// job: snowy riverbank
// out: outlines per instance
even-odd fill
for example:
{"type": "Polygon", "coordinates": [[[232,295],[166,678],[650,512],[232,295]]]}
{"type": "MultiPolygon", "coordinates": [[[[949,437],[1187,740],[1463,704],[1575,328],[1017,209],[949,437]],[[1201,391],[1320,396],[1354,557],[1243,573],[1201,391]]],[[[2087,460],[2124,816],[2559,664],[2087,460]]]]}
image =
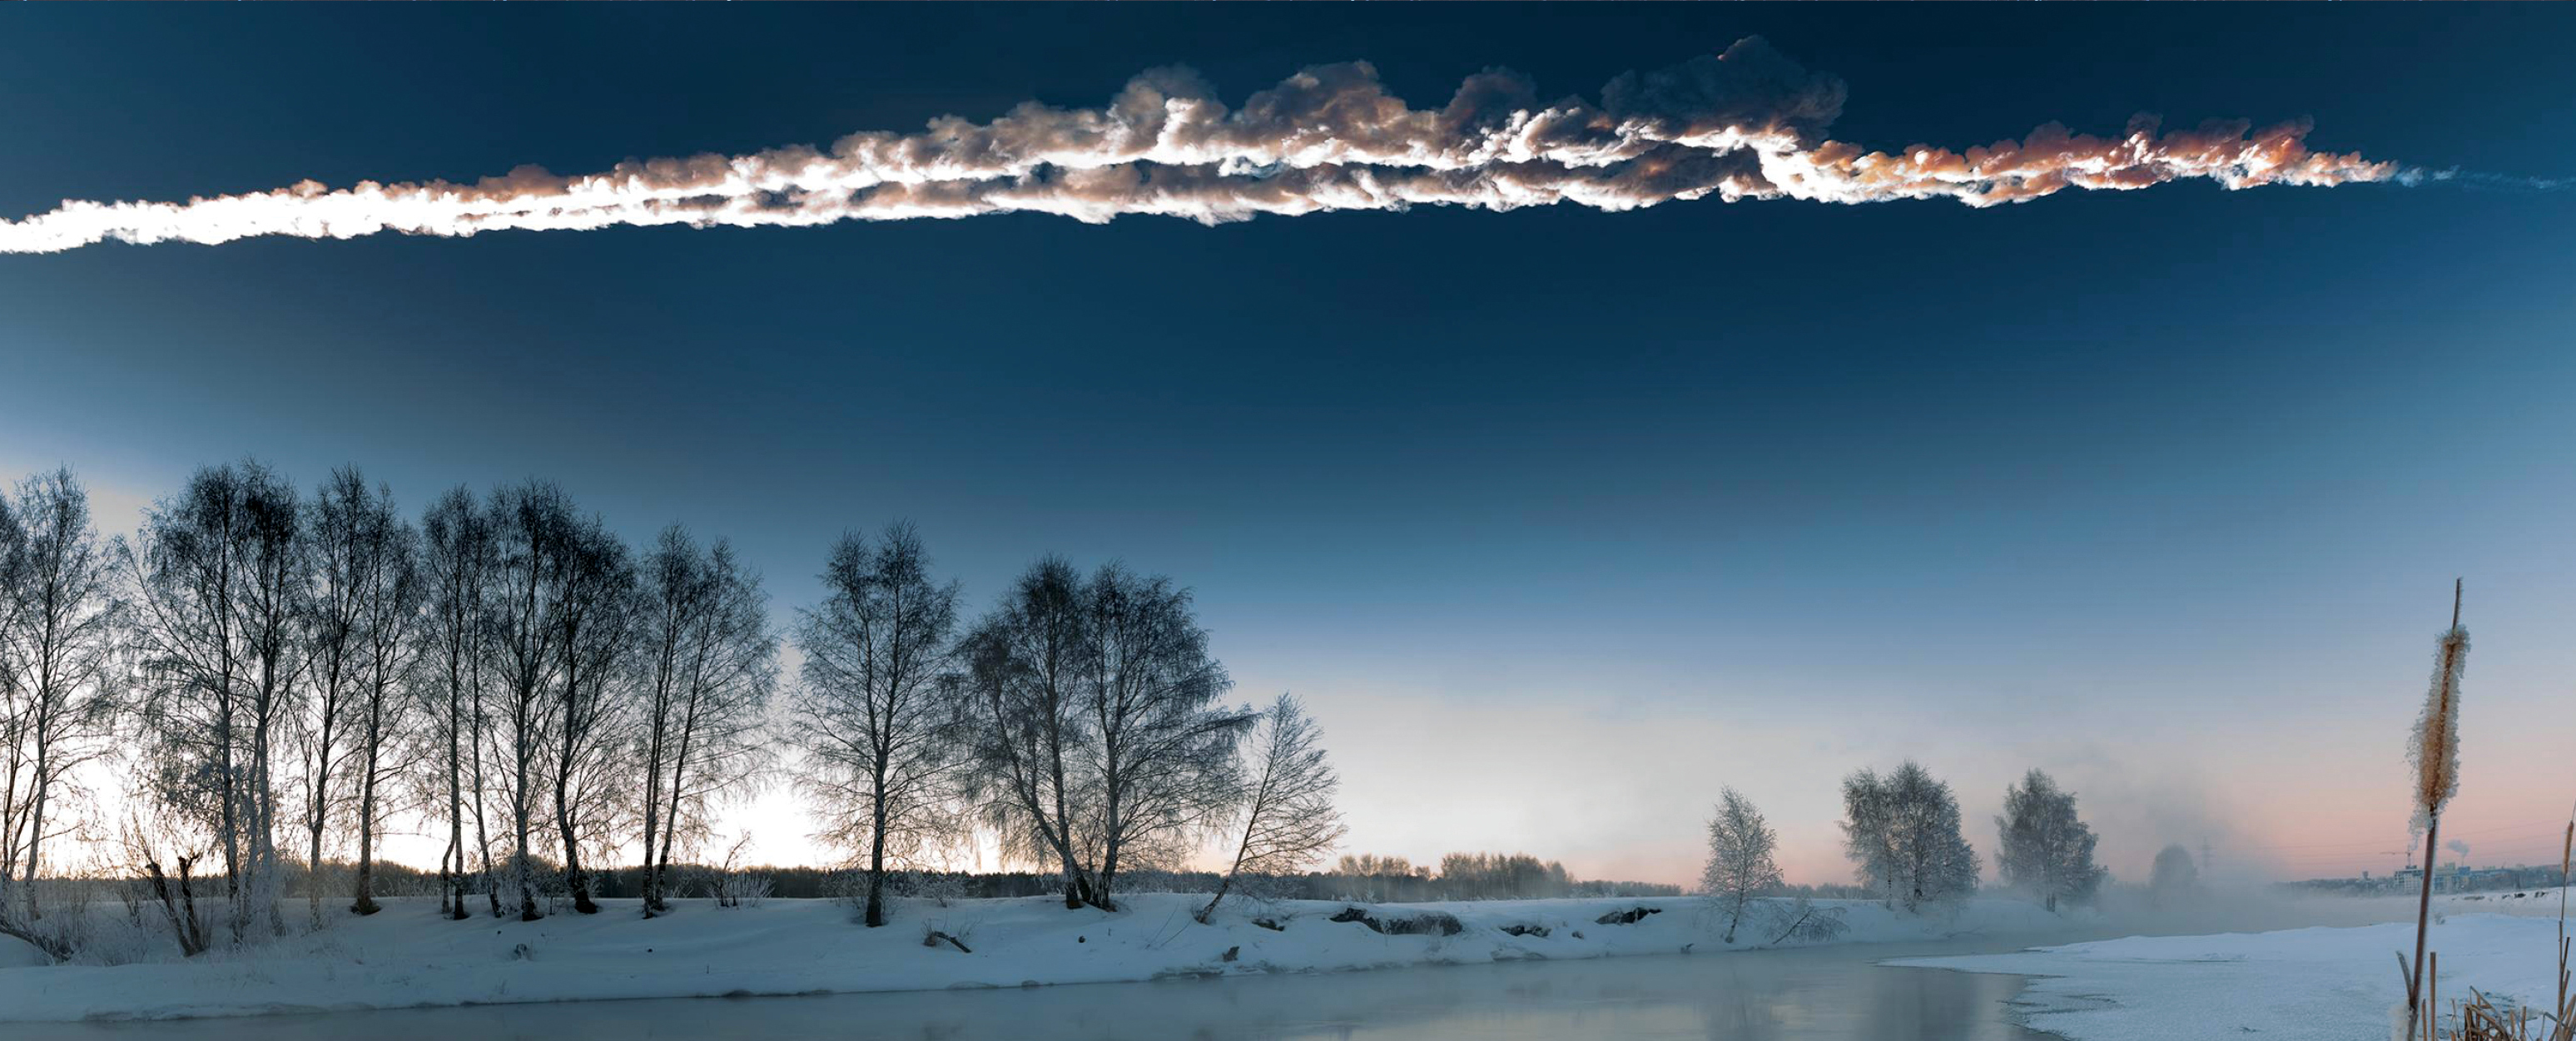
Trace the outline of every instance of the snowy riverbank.
{"type": "MultiPolygon", "coordinates": [[[[1774,934],[1748,925],[1730,949],[1695,898],[1621,898],[1368,905],[1318,901],[1230,902],[1208,926],[1189,919],[1204,895],[1132,894],[1120,912],[1068,911],[1052,898],[897,903],[894,924],[873,931],[854,924],[850,909],[831,901],[781,900],[730,910],[687,899],[672,916],[642,921],[632,901],[610,901],[599,916],[561,914],[532,924],[484,917],[445,922],[427,900],[390,900],[387,911],[245,951],[216,951],[190,961],[157,944],[147,960],[127,965],[45,965],[24,945],[0,937],[0,1021],[135,1019],[578,1000],[939,990],[1476,963],[1757,950],[1774,934]],[[1451,915],[1458,931],[1395,934],[1394,918],[1451,915]],[[969,950],[922,942],[932,928],[959,937],[969,950]],[[1358,905],[1388,932],[1359,921],[1332,921],[1358,905]],[[1600,921],[1641,907],[1659,910],[1627,924],[1600,921]]],[[[1868,901],[1824,901],[1849,927],[1833,944],[1907,943],[1961,937],[2015,943],[2089,942],[2009,954],[1908,963],[1974,971],[2040,975],[2028,992],[2037,1026],[2088,1041],[2164,1036],[2145,1024],[2237,1022],[2234,1012],[2280,1037],[2333,1037],[2300,1025],[2372,1022],[2396,995],[2388,951],[2411,942],[2413,901],[2389,898],[2288,901],[2251,894],[2212,894],[2190,910],[2050,913],[2022,900],[1982,898],[1942,913],[1907,915],[1868,901]],[[2343,926],[2258,934],[2170,936],[2320,924],[2343,926]],[[2169,934],[2161,939],[2099,939],[2130,934],[2169,934]]],[[[2445,982],[2513,993],[2544,966],[2550,919],[2478,914],[2500,904],[2442,898],[2449,920],[2436,930],[2445,982]]],[[[2528,900],[2510,910],[2539,915],[2544,901],[2528,900]]]]}
{"type": "MultiPolygon", "coordinates": [[[[2137,937],[2063,945],[2007,954],[1897,960],[1888,964],[2031,976],[2021,998],[2030,1026],[2078,1041],[2138,1041],[2163,1038],[2259,1036],[2274,1041],[2367,1041],[2388,1036],[2391,1010],[2403,1004],[2404,993],[2393,951],[2412,952],[2415,926],[2411,920],[2364,926],[2191,936],[2137,937]]],[[[2467,998],[2472,986],[2493,998],[2549,1004],[2555,994],[2557,928],[2555,896],[2510,907],[2511,913],[2464,909],[2499,907],[2445,898],[2446,920],[2434,926],[2430,946],[2440,952],[2438,984],[2443,998],[2467,998]]]]}
{"type": "MultiPolygon", "coordinates": [[[[774,900],[749,908],[717,909],[702,901],[683,901],[676,915],[642,921],[631,901],[611,901],[599,916],[561,915],[533,923],[494,920],[442,921],[427,901],[393,901],[386,911],[257,949],[110,967],[71,965],[0,969],[0,1019],[28,1021],[205,1016],[518,1002],[1006,987],[1260,973],[1338,971],[1414,965],[1718,951],[1727,949],[1694,898],[1507,901],[1367,906],[1380,923],[1434,912],[1455,916],[1456,934],[1389,935],[1358,921],[1331,921],[1353,904],[1311,901],[1228,905],[1209,926],[1189,918],[1205,896],[1137,893],[1117,912],[1069,911],[1049,898],[902,903],[895,924],[874,931],[852,924],[850,909],[828,901],[774,900]],[[923,944],[926,929],[957,935],[972,952],[923,944]],[[1605,924],[1599,919],[1643,907],[1660,909],[1629,924],[1605,924]]],[[[1819,902],[1842,909],[1850,928],[1836,943],[1910,941],[1960,934],[2041,935],[2066,929],[2067,921],[2021,901],[1979,900],[1947,916],[1907,916],[1868,902],[1819,902]]],[[[1748,926],[1735,948],[1755,948],[1770,936],[1748,926]]]]}

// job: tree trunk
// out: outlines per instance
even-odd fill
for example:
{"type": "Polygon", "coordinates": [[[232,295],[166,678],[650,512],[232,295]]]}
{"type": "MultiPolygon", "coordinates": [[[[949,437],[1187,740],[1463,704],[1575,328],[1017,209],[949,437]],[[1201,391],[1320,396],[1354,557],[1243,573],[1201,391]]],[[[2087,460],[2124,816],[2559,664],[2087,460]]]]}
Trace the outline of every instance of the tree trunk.
{"type": "MultiPolygon", "coordinates": [[[[23,878],[25,891],[23,903],[28,921],[33,922],[41,919],[36,893],[39,864],[39,850],[44,837],[43,822],[49,784],[44,746],[40,740],[37,761],[37,772],[23,878]]],[[[6,876],[5,867],[0,867],[0,876],[6,876]]],[[[5,913],[5,908],[0,908],[0,913],[5,913]]]]}
{"type": "Polygon", "coordinates": [[[559,793],[557,821],[564,847],[565,857],[564,866],[567,886],[574,901],[576,911],[581,914],[596,914],[601,908],[593,901],[588,880],[579,863],[577,835],[569,815],[560,808],[562,797],[559,793]]]}
{"type": "MultiPolygon", "coordinates": [[[[1115,911],[1113,888],[1121,844],[1121,828],[1119,800],[1119,780],[1114,772],[1108,777],[1101,869],[1093,886],[1090,898],[1092,905],[1106,911],[1115,911]]],[[[1112,745],[1111,755],[1116,754],[1112,745]]]]}
{"type": "Polygon", "coordinates": [[[882,895],[884,880],[884,836],[881,827],[872,843],[871,860],[865,906],[865,924],[871,928],[884,926],[886,922],[883,906],[882,895]]]}
{"type": "Polygon", "coordinates": [[[525,771],[523,767],[520,772],[520,805],[513,808],[515,820],[517,844],[515,848],[513,874],[520,893],[520,917],[522,921],[536,921],[542,918],[535,901],[530,872],[529,846],[531,835],[530,814],[525,807],[525,771]]]}
{"type": "Polygon", "coordinates": [[[453,921],[467,919],[463,833],[462,767],[460,743],[461,705],[457,690],[452,685],[448,737],[449,795],[451,827],[449,851],[453,866],[451,877],[442,880],[442,898],[453,895],[452,906],[443,908],[453,921]]]}
{"type": "Polygon", "coordinates": [[[146,864],[155,892],[165,911],[184,957],[193,957],[206,949],[206,944],[197,920],[190,883],[190,874],[193,858],[181,857],[177,859],[180,884],[178,897],[174,899],[158,861],[147,860],[146,864]]]}
{"type": "Polygon", "coordinates": [[[360,844],[354,900],[350,910],[360,916],[371,915],[382,909],[372,897],[372,862],[376,773],[377,767],[375,745],[382,735],[371,732],[362,781],[359,822],[360,826],[360,844]]]}
{"type": "Polygon", "coordinates": [[[1207,905],[1194,915],[1194,919],[1202,924],[1207,924],[1224,897],[1226,896],[1235,877],[1230,871],[1221,881],[1214,895],[1207,905]]]}
{"type": "Polygon", "coordinates": [[[662,840],[658,859],[649,845],[645,851],[648,861],[654,864],[654,878],[657,889],[656,904],[660,910],[669,910],[658,895],[660,890],[667,887],[670,863],[674,848],[680,812],[685,774],[695,722],[695,703],[693,694],[690,710],[682,725],[680,741],[672,760],[669,787],[669,811],[662,825],[662,840]]]}
{"type": "Polygon", "coordinates": [[[643,868],[640,897],[642,917],[650,919],[663,907],[660,890],[660,884],[655,857],[659,807],[658,768],[648,765],[648,785],[643,833],[643,868]]]}
{"type": "Polygon", "coordinates": [[[308,862],[308,901],[311,920],[317,929],[322,923],[320,905],[321,897],[322,849],[324,826],[318,812],[315,819],[309,826],[310,838],[310,850],[308,862]]]}

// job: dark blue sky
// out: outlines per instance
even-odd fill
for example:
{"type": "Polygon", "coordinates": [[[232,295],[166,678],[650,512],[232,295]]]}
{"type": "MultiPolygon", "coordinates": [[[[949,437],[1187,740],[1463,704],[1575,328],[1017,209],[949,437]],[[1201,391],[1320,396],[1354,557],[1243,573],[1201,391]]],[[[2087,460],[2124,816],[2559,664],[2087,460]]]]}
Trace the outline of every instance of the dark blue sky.
{"type": "MultiPolygon", "coordinates": [[[[2113,862],[2212,831],[2293,874],[2365,865],[2403,821],[2399,748],[2449,578],[2464,573],[2494,730],[2472,734],[2462,813],[2502,826],[2563,800],[2576,560],[2572,196],[2378,185],[2227,192],[2202,181],[1977,211],[1953,204],[1678,203],[1619,215],[1579,209],[1330,214],[1214,227],[1140,216],[1097,227],[1035,214],[804,229],[646,230],[127,247],[0,258],[0,473],[70,462],[115,502],[169,492],[193,466],[254,453],[307,482],[356,460],[416,505],[441,487],[549,476],[638,538],[671,520],[738,541],[793,606],[836,532],[910,517],[978,603],[1040,552],[1126,561],[1192,584],[1247,697],[1293,688],[1317,705],[1352,784],[1354,846],[1425,856],[1461,846],[1531,847],[1589,874],[1683,875],[1699,806],[1731,782],[1773,808],[1803,868],[1830,874],[1833,778],[1910,753],[1961,784],[1973,820],[2026,765],[2055,767],[2110,814],[2113,862]],[[2302,843],[2350,842],[2349,858],[2311,863],[2302,843]]],[[[2052,121],[2113,133],[2131,116],[2315,118],[2313,145],[2401,162],[2551,177],[2576,169],[2576,11],[2543,7],[1290,7],[30,8],[0,11],[0,218],[42,212],[63,199],[176,199],[318,180],[473,178],[531,163],[581,173],[629,158],[752,150],[1042,102],[1095,106],[1142,68],[1186,63],[1236,99],[1308,64],[1363,58],[1423,108],[1487,65],[1523,70],[1552,98],[1756,35],[1851,86],[1833,137],[1875,147],[1984,144],[2052,121]]]]}

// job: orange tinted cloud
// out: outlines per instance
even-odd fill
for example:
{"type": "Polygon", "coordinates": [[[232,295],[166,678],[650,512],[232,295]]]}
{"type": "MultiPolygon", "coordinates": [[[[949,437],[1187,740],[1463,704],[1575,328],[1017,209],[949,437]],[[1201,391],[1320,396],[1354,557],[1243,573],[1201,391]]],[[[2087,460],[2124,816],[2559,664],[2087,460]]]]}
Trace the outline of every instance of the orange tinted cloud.
{"type": "Polygon", "coordinates": [[[475,182],[362,183],[336,190],[309,180],[272,191],[167,202],[66,201],[55,210],[0,224],[0,253],[51,253],[109,241],[222,243],[259,235],[345,239],[387,232],[460,237],[493,230],[585,230],[617,226],[794,226],[1040,211],[1095,224],[1130,215],[1174,216],[1212,224],[1261,216],[1446,205],[1498,211],[1563,203],[1619,211],[1678,201],[1794,199],[1842,204],[1945,197],[1978,207],[2038,198],[2071,188],[2124,191],[2184,179],[2210,179],[2230,188],[2399,180],[2416,174],[2394,164],[2308,149],[2305,121],[2264,127],[2228,120],[2166,133],[2142,116],[2120,137],[2092,137],[2050,123],[2024,138],[1956,151],[1921,144],[1888,154],[1825,138],[1846,97],[1842,80],[1806,70],[1755,36],[1671,67],[1614,78],[1594,101],[1571,97],[1543,104],[1526,78],[1499,69],[1468,77],[1444,107],[1418,110],[1387,92],[1372,65],[1354,62],[1308,68],[1229,109],[1194,72],[1164,68],[1137,75],[1102,108],[1066,110],[1028,102],[986,123],[943,115],[918,133],[857,132],[823,149],[799,145],[753,153],[630,161],[602,173],[568,176],[529,166],[475,182]]]}

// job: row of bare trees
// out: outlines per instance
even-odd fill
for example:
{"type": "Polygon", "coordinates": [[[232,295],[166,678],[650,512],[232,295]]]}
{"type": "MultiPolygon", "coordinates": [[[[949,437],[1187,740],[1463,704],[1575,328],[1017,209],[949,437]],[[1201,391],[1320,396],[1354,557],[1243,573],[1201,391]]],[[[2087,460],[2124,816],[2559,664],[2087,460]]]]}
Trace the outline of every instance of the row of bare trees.
{"type": "Polygon", "coordinates": [[[203,950],[205,932],[237,943],[287,930],[282,897],[300,876],[310,920],[322,922],[327,888],[314,866],[353,856],[347,909],[375,913],[374,869],[390,818],[413,812],[442,837],[440,910],[461,919],[478,887],[492,913],[540,917],[539,890],[560,885],[579,910],[596,910],[583,865],[605,850],[636,847],[658,868],[707,830],[710,800],[755,778],[778,651],[758,581],[722,543],[705,548],[674,527],[639,555],[553,485],[532,481],[480,496],[460,488],[436,499],[415,526],[386,487],[344,467],[306,494],[266,465],[246,462],[204,468],[151,508],[132,539],[100,539],[78,482],[60,470],[22,483],[0,514],[0,890],[0,927],[35,938],[41,913],[32,883],[79,815],[62,812],[67,798],[102,817],[102,801],[76,787],[80,765],[125,746],[123,847],[164,892],[184,949],[203,950]],[[198,922],[193,884],[220,873],[220,921],[198,922]]]}
{"type": "Polygon", "coordinates": [[[1173,867],[1220,830],[1231,836],[1228,884],[1237,875],[1300,869],[1337,841],[1342,831],[1331,799],[1336,783],[1311,720],[1285,695],[1265,712],[1223,703],[1232,681],[1211,654],[1185,588],[1111,564],[1084,575],[1059,557],[1032,564],[978,620],[963,619],[958,584],[936,580],[918,533],[898,523],[874,538],[853,534],[838,542],[823,573],[826,601],[801,617],[798,643],[805,656],[791,727],[805,764],[798,778],[835,842],[854,853],[866,872],[860,901],[867,924],[882,926],[888,866],[971,835],[979,820],[1012,857],[1058,870],[1066,906],[1112,908],[1121,867],[1173,867]]]}
{"type": "Polygon", "coordinates": [[[388,488],[344,467],[307,493],[262,463],[207,466],[150,509],[132,538],[101,539],[79,484],[64,471],[28,480],[0,503],[0,929],[38,937],[34,880],[78,819],[114,828],[133,867],[156,885],[186,951],[286,932],[285,895],[300,882],[308,919],[322,923],[326,900],[371,915],[382,839],[397,816],[439,839],[439,913],[541,918],[557,897],[584,914],[598,910],[589,870],[615,857],[641,860],[645,917],[669,910],[672,865],[709,834],[720,801],[771,776],[784,746],[825,838],[863,868],[865,920],[883,925],[889,872],[992,837],[1009,856],[1060,872],[1067,906],[1113,908],[1120,871],[1174,865],[1218,836],[1236,875],[1296,871],[1341,835],[1318,731],[1292,698],[1259,712],[1223,701],[1231,685],[1183,588],[1112,565],[1084,574],[1056,557],[1036,563],[979,618],[965,615],[959,584],[936,578],[919,536],[905,525],[839,540],[821,573],[826,595],[795,626],[803,667],[773,716],[780,652],[760,580],[723,541],[706,546],[674,526],[640,551],[545,481],[440,494],[413,522],[388,488]],[[79,767],[120,753],[124,819],[110,823],[79,767]],[[331,894],[315,865],[349,858],[355,873],[331,894]],[[201,919],[194,889],[220,877],[220,911],[201,919]]]}

